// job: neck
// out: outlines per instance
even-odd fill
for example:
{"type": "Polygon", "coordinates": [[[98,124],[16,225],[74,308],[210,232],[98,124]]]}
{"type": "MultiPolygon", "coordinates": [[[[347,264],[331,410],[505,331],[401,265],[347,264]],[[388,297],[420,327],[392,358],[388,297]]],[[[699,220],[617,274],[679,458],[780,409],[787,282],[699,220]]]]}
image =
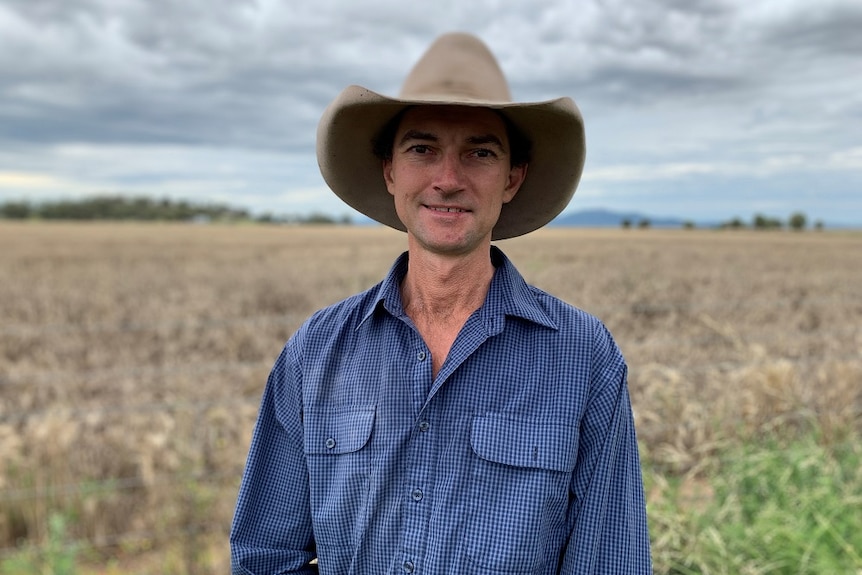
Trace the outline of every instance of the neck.
{"type": "Polygon", "coordinates": [[[482,305],[494,274],[494,268],[490,258],[490,247],[465,256],[452,257],[442,256],[418,250],[411,250],[407,273],[402,283],[401,289],[405,312],[412,317],[417,314],[440,321],[463,319],[482,305]]]}

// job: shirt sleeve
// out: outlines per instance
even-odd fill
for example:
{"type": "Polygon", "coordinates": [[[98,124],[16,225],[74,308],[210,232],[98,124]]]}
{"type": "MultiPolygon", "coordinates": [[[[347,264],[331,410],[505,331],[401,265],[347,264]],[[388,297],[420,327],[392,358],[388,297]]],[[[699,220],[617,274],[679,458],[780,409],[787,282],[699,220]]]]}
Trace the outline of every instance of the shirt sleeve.
{"type": "Polygon", "coordinates": [[[305,574],[318,574],[317,566],[309,562],[316,556],[309,503],[308,473],[305,461],[301,416],[301,401],[300,370],[294,354],[295,342],[288,342],[269,376],[261,404],[239,493],[230,536],[232,575],[305,574]]]}
{"type": "Polygon", "coordinates": [[[581,426],[581,444],[572,483],[574,497],[570,536],[562,562],[560,574],[629,575],[652,575],[652,571],[645,499],[633,417],[627,385],[627,369],[610,335],[603,331],[606,344],[595,359],[592,392],[581,426]]]}

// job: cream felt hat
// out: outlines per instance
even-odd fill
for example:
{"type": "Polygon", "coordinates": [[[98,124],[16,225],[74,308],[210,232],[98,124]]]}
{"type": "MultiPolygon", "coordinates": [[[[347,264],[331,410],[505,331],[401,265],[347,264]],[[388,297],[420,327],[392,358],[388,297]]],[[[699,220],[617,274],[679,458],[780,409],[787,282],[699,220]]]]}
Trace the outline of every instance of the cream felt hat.
{"type": "Polygon", "coordinates": [[[453,105],[491,108],[506,116],[531,142],[531,157],[525,180],[513,200],[503,205],[499,219],[492,233],[492,239],[496,240],[520,236],[544,226],[566,207],[574,193],[583,170],[585,155],[585,137],[582,117],[573,100],[566,97],[542,102],[512,103],[506,79],[492,53],[477,37],[462,33],[450,33],[437,39],[409,73],[398,98],[387,97],[359,86],[348,86],[324,111],[317,130],[317,159],[324,180],[339,197],[356,210],[385,225],[405,232],[405,227],[396,214],[393,198],[388,192],[383,177],[381,159],[374,154],[373,142],[386,123],[407,107],[418,105],[453,105]]]}

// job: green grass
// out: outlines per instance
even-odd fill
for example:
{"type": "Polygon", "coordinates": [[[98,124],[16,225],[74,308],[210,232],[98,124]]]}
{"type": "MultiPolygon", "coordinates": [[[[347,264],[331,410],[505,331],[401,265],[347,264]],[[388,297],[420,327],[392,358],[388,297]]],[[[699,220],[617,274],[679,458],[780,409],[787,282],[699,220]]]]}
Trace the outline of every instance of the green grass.
{"type": "Polygon", "coordinates": [[[76,567],[78,550],[76,545],[67,541],[67,521],[65,517],[59,514],[52,514],[49,520],[46,541],[42,546],[28,546],[12,556],[0,562],[0,573],[7,573],[11,575],[74,575],[77,571],[76,567]]]}
{"type": "Polygon", "coordinates": [[[646,484],[654,491],[663,486],[663,494],[652,501],[649,511],[656,573],[677,574],[744,574],[799,575],[862,574],[862,448],[857,441],[849,441],[838,446],[826,447],[817,443],[813,437],[783,444],[776,441],[731,447],[717,458],[712,470],[696,483],[702,487],[699,498],[685,493],[684,481],[647,473],[646,484]]]}

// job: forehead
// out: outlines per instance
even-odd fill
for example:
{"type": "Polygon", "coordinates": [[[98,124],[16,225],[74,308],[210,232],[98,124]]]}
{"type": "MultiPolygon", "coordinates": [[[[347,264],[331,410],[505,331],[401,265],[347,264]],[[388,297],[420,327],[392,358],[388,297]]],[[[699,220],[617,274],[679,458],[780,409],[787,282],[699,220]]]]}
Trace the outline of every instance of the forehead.
{"type": "Polygon", "coordinates": [[[491,109],[481,107],[426,105],[411,108],[406,111],[401,120],[397,132],[399,136],[409,130],[421,130],[441,137],[447,134],[462,135],[466,137],[492,135],[497,137],[503,142],[507,141],[506,125],[500,115],[491,109]]]}

